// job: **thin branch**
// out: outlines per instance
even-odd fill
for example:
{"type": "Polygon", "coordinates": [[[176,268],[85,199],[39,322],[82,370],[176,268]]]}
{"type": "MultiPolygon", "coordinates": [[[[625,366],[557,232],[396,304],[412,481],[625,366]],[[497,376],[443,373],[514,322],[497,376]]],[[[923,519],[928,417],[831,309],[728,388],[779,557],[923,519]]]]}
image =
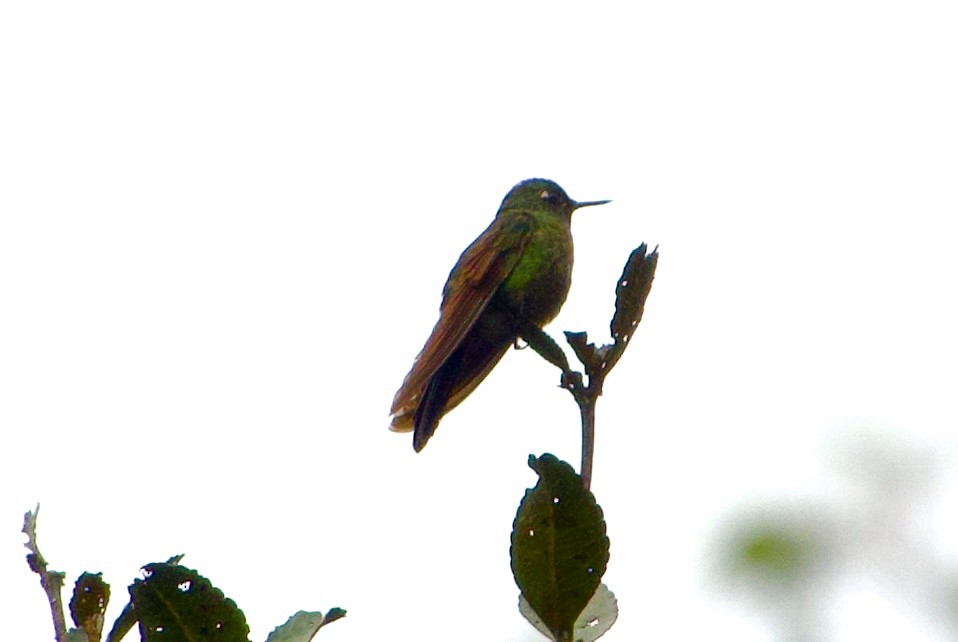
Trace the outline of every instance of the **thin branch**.
{"type": "Polygon", "coordinates": [[[55,632],[55,638],[57,642],[65,642],[67,633],[61,592],[64,582],[65,573],[48,570],[46,562],[38,548],[36,538],[36,524],[39,508],[39,503],[35,511],[26,513],[24,517],[24,524],[22,532],[27,535],[28,540],[25,546],[30,552],[26,557],[29,568],[40,576],[40,583],[46,594],[51,611],[55,632]]]}

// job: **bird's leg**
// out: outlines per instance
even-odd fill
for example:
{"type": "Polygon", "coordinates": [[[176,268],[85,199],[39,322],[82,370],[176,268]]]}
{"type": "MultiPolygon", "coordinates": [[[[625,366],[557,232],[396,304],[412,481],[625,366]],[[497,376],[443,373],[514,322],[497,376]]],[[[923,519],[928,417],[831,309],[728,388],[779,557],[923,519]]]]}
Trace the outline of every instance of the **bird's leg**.
{"type": "Polygon", "coordinates": [[[523,323],[520,327],[517,339],[522,339],[530,347],[541,356],[564,372],[570,370],[570,366],[566,355],[554,340],[540,328],[531,323],[523,323]]]}
{"type": "Polygon", "coordinates": [[[583,388],[582,373],[573,371],[564,352],[548,334],[534,324],[526,322],[520,324],[518,337],[525,341],[532,349],[550,363],[559,368],[562,372],[561,387],[573,390],[583,388]]]}

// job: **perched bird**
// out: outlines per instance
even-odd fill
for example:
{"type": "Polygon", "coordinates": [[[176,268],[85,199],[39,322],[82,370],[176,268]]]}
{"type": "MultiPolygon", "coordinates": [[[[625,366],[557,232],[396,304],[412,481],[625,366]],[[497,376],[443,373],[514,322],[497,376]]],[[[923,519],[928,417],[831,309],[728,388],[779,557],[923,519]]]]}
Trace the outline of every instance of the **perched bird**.
{"type": "Polygon", "coordinates": [[[571,215],[578,208],[603,204],[610,201],[577,202],[570,199],[562,188],[553,181],[535,178],[523,181],[511,189],[504,199],[493,222],[462,254],[449,275],[444,287],[439,320],[392,401],[390,430],[403,432],[414,431],[413,446],[418,453],[436,430],[441,418],[474,390],[517,339],[523,326],[531,324],[540,329],[557,315],[569,292],[573,262],[571,215]]]}

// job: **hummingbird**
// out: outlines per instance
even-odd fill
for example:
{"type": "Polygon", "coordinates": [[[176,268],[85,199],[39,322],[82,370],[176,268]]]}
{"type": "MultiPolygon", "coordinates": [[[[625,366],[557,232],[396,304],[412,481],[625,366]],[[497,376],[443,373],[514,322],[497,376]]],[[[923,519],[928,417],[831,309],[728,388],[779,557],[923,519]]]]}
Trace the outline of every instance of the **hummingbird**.
{"type": "Polygon", "coordinates": [[[541,329],[557,315],[569,293],[573,264],[572,213],[579,208],[604,204],[610,201],[575,202],[552,180],[533,178],[518,183],[506,194],[492,224],[463,251],[444,285],[439,319],[396,394],[391,407],[391,430],[401,432],[413,431],[413,447],[418,452],[423,449],[444,415],[464,400],[483,380],[529,324],[541,329]]]}

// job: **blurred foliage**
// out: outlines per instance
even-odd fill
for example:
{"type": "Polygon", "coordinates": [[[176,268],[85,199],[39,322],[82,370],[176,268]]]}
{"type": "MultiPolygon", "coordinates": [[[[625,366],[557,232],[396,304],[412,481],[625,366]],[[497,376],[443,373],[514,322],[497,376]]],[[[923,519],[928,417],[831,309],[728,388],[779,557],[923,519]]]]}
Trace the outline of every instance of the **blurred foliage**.
{"type": "Polygon", "coordinates": [[[943,559],[922,527],[927,521],[938,466],[936,452],[923,449],[888,431],[861,430],[839,434],[828,453],[828,493],[816,498],[769,498],[733,511],[719,529],[708,556],[717,562],[710,570],[729,596],[762,607],[778,640],[830,640],[829,611],[850,585],[873,587],[887,603],[887,611],[898,609],[947,639],[958,639],[958,572],[952,560],[943,559]]]}
{"type": "Polygon", "coordinates": [[[812,527],[808,522],[820,522],[823,518],[803,511],[793,514],[775,514],[771,511],[767,514],[745,519],[731,528],[722,544],[728,572],[733,576],[747,576],[749,581],[760,580],[767,583],[784,584],[808,580],[815,568],[821,561],[827,542],[823,531],[812,527]]]}

